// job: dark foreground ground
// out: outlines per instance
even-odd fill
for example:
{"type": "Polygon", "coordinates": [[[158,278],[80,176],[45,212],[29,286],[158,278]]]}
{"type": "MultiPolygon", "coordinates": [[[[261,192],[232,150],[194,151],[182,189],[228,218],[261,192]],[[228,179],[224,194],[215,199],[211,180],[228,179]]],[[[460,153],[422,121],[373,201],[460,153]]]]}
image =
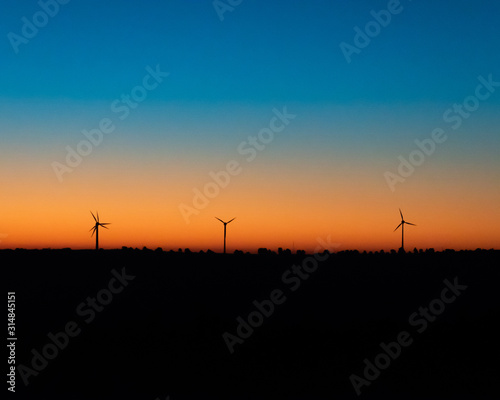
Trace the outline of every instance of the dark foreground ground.
{"type": "Polygon", "coordinates": [[[186,254],[127,250],[91,252],[85,251],[0,251],[0,260],[6,280],[4,291],[16,291],[16,358],[17,372],[15,393],[7,392],[9,399],[162,399],[308,399],[355,399],[357,395],[351,380],[357,374],[362,399],[416,399],[499,398],[500,282],[500,252],[487,251],[410,254],[332,254],[314,270],[313,259],[303,255],[186,254]],[[231,353],[223,337],[224,332],[236,336],[240,333],[231,353]],[[310,272],[293,272],[292,265],[307,267],[310,272]],[[269,316],[261,316],[254,301],[262,305],[269,316]],[[250,315],[253,326],[237,326],[250,315]],[[393,357],[383,355],[382,341],[393,357]],[[407,346],[392,344],[399,336],[407,346]],[[60,342],[58,349],[48,334],[60,342]],[[63,332],[68,325],[72,337],[63,332]],[[276,301],[271,311],[270,296],[276,301]]]}

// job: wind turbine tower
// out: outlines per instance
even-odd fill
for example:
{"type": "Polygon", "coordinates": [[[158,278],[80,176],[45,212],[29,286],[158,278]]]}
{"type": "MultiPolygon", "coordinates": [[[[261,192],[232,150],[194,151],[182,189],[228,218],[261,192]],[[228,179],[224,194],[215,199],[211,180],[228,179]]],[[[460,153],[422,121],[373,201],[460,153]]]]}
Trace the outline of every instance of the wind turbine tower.
{"type": "Polygon", "coordinates": [[[97,212],[97,217],[91,212],[95,222],[95,225],[89,230],[92,231],[92,235],[90,236],[96,235],[96,250],[100,249],[99,248],[99,226],[104,227],[102,228],[108,229],[106,225],[108,225],[111,223],[100,223],[99,219],[99,215],[97,212]]]}
{"type": "Polygon", "coordinates": [[[226,254],[226,228],[227,224],[228,224],[234,220],[236,218],[234,218],[229,221],[225,222],[220,219],[216,217],[214,217],[224,224],[224,248],[223,253],[226,254]]]}
{"type": "Polygon", "coordinates": [[[399,210],[401,217],[401,221],[394,231],[396,231],[401,225],[402,233],[402,242],[401,247],[404,252],[404,226],[405,224],[409,225],[416,226],[415,224],[411,223],[405,221],[402,213],[400,209],[399,210]]]}

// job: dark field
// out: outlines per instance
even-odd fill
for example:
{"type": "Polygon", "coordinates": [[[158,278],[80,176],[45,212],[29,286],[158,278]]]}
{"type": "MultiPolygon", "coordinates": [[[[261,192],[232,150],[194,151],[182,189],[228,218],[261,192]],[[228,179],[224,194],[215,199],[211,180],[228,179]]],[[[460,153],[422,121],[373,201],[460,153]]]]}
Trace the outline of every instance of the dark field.
{"type": "Polygon", "coordinates": [[[353,373],[370,385],[360,385],[361,399],[415,399],[498,398],[499,367],[500,251],[482,251],[409,254],[361,254],[350,252],[322,256],[315,271],[312,256],[301,255],[199,254],[131,250],[101,251],[0,251],[0,259],[7,277],[6,291],[16,291],[16,363],[18,370],[15,393],[8,393],[9,398],[38,399],[171,399],[353,399],[358,397],[349,378],[353,373]],[[255,327],[247,325],[239,328],[241,336],[234,344],[232,355],[223,337],[224,332],[237,336],[240,318],[248,322],[249,313],[255,327]],[[379,356],[380,367],[364,376],[365,358],[371,364],[381,352],[382,341],[393,355],[379,356]],[[431,308],[426,315],[420,314],[419,307],[431,308]],[[59,348],[54,345],[49,333],[59,341],[59,348]],[[292,265],[308,268],[293,272],[292,265]],[[397,340],[402,337],[404,345],[391,343],[397,340]]]}

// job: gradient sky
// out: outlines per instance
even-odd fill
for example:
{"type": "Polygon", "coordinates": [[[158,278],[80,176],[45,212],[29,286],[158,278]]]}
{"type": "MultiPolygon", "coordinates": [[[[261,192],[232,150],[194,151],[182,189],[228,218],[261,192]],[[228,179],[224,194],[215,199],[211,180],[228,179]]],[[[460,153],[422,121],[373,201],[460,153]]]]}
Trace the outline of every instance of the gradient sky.
{"type": "Polygon", "coordinates": [[[388,9],[388,1],[243,1],[220,17],[211,1],[121,1],[72,0],[52,11],[45,21],[38,1],[4,0],[0,17],[0,206],[0,248],[90,248],[95,245],[89,231],[93,221],[89,211],[99,211],[102,221],[113,223],[100,236],[101,248],[126,246],[222,250],[223,225],[214,218],[237,219],[228,226],[228,249],[255,251],[260,247],[314,250],[320,237],[340,244],[339,249],[384,250],[400,247],[400,233],[393,231],[399,222],[399,207],[407,220],[419,226],[406,228],[406,248],[500,248],[500,87],[491,87],[488,99],[479,100],[467,117],[443,113],[468,98],[472,105],[481,76],[500,83],[500,3],[489,1],[401,1],[390,22],[347,62],[340,43],[354,45],[355,27],[364,30],[375,12],[388,9]],[[75,168],[58,179],[52,163],[64,164],[68,145],[74,150],[85,137],[81,131],[96,129],[106,117],[115,127],[75,168]],[[384,173],[397,173],[400,159],[419,149],[414,142],[429,139],[434,129],[441,128],[448,137],[391,191],[384,173]],[[234,159],[242,170],[186,222],[179,205],[193,206],[194,191],[213,181],[208,173],[222,170],[234,159]],[[248,139],[269,126],[276,109],[296,115],[251,161],[239,149],[249,149],[248,139]],[[140,92],[148,67],[169,73],[154,89],[140,92]],[[123,95],[147,93],[145,99],[117,113],[123,95]],[[35,20],[41,25],[35,34],[25,26],[23,39],[23,24],[35,20]]]}

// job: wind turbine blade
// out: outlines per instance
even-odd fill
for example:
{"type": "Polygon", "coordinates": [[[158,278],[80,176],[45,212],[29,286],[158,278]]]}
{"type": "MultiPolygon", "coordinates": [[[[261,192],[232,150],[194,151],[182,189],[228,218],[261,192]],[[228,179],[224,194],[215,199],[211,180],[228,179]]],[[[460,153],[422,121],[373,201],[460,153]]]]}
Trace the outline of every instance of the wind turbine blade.
{"type": "Polygon", "coordinates": [[[220,221],[220,222],[225,223],[225,222],[220,219],[220,218],[214,217],[220,221]]]}
{"type": "Polygon", "coordinates": [[[409,225],[415,226],[417,225],[412,223],[406,222],[405,223],[409,225]]]}
{"type": "Polygon", "coordinates": [[[401,215],[401,219],[404,220],[403,215],[401,209],[399,209],[400,215],[401,215]]]}
{"type": "Polygon", "coordinates": [[[108,227],[102,224],[100,224],[103,228],[108,229],[110,229],[108,227]]]}
{"type": "Polygon", "coordinates": [[[99,216],[98,212],[96,212],[97,216],[97,221],[99,224],[99,216]]]}
{"type": "Polygon", "coordinates": [[[90,211],[95,221],[96,223],[97,221],[97,220],[95,216],[92,211],[90,211]]]}
{"type": "Polygon", "coordinates": [[[228,223],[232,222],[235,218],[236,220],[236,217],[227,222],[228,223]]]}
{"type": "Polygon", "coordinates": [[[110,223],[100,223],[98,224],[102,226],[112,224],[110,223]]]}
{"type": "Polygon", "coordinates": [[[402,222],[393,230],[396,231],[403,223],[402,222]]]}

